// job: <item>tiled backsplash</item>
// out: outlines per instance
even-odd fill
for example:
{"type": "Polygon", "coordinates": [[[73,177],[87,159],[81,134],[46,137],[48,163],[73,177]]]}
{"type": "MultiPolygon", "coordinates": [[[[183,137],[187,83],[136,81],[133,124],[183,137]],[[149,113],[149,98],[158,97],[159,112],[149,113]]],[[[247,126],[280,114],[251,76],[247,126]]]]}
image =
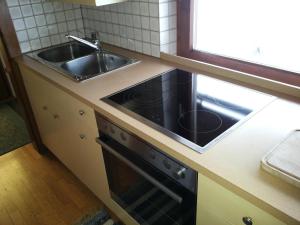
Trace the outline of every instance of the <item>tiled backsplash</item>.
{"type": "Polygon", "coordinates": [[[164,0],[160,0],[159,7],[160,37],[160,50],[161,52],[165,52],[171,54],[176,54],[177,52],[177,11],[176,0],[168,1],[164,0]]]}
{"type": "Polygon", "coordinates": [[[11,17],[13,21],[22,52],[26,52],[61,43],[62,43],[68,40],[64,37],[66,33],[76,34],[84,32],[83,23],[80,5],[63,3],[59,1],[33,0],[7,0],[8,5],[11,17]]]}
{"type": "Polygon", "coordinates": [[[7,2],[21,48],[22,53],[61,43],[67,41],[64,34],[69,33],[80,36],[89,36],[92,31],[98,31],[100,35],[100,40],[115,45],[135,51],[154,56],[159,57],[161,51],[173,54],[176,54],[176,0],[130,0],[126,2],[110,5],[98,7],[80,6],[80,5],[64,3],[60,1],[46,0],[7,0],[7,2]]]}
{"type": "Polygon", "coordinates": [[[88,36],[91,31],[98,31],[100,35],[100,39],[105,42],[142,53],[159,57],[161,51],[176,54],[176,1],[148,0],[129,0],[131,1],[100,7],[90,7],[86,6],[82,7],[82,11],[84,23],[85,31],[88,36]]]}

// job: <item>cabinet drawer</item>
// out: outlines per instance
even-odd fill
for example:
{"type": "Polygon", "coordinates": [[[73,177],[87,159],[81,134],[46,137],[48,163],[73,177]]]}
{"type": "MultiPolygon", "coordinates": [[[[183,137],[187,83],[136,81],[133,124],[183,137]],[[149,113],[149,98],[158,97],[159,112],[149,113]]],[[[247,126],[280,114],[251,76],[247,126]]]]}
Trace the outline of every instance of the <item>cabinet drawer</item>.
{"type": "Polygon", "coordinates": [[[73,123],[74,123],[75,121],[78,126],[94,128],[96,126],[96,122],[94,112],[92,108],[83,103],[79,100],[67,93],[63,91],[58,88],[53,86],[54,87],[51,88],[56,89],[55,92],[57,96],[57,98],[55,102],[55,106],[56,110],[60,112],[62,114],[61,116],[65,119],[63,120],[69,121],[73,123]]]}
{"type": "Polygon", "coordinates": [[[241,225],[248,224],[243,222],[243,217],[251,217],[253,225],[282,225],[286,224],[269,214],[247,201],[228,190],[215,182],[204,176],[199,173],[198,182],[198,197],[197,220],[197,225],[241,225]]]}

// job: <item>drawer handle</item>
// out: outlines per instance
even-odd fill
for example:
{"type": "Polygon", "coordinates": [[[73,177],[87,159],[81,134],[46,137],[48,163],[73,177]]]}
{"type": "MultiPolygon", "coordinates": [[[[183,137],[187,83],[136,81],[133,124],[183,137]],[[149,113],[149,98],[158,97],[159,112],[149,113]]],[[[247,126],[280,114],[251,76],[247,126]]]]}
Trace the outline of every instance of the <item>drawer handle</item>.
{"type": "Polygon", "coordinates": [[[82,140],[86,138],[87,137],[83,134],[80,134],[79,136],[81,140],[82,138],[82,140]]]}
{"type": "Polygon", "coordinates": [[[84,110],[79,110],[79,115],[82,116],[86,113],[85,112],[84,110]]]}
{"type": "Polygon", "coordinates": [[[243,217],[242,219],[244,224],[247,225],[253,225],[253,222],[251,217],[243,217]]]}
{"type": "Polygon", "coordinates": [[[59,115],[58,114],[54,114],[53,117],[54,119],[58,119],[59,117],[59,115]]]}
{"type": "Polygon", "coordinates": [[[41,107],[44,109],[42,110],[47,110],[49,108],[46,106],[41,107]]]}

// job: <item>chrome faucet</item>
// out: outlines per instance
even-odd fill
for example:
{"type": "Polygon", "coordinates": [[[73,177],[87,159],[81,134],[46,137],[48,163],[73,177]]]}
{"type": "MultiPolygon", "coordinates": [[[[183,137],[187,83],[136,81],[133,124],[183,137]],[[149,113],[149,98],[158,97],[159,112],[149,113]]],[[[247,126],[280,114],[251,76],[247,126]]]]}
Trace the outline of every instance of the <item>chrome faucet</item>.
{"type": "Polygon", "coordinates": [[[71,39],[86,45],[95,49],[100,52],[102,52],[102,47],[101,43],[97,37],[97,33],[95,32],[94,31],[91,35],[92,39],[92,41],[90,41],[71,35],[67,34],[65,37],[69,39],[71,39]]]}

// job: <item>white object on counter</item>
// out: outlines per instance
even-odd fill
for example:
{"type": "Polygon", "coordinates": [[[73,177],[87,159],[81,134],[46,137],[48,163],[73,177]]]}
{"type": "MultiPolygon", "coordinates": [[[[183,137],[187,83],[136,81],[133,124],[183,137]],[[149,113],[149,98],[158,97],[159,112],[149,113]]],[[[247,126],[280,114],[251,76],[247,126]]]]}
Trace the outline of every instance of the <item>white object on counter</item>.
{"type": "Polygon", "coordinates": [[[268,172],[279,177],[284,180],[300,188],[300,130],[295,130],[289,134],[286,138],[262,159],[261,164],[262,168],[268,172]]]}

